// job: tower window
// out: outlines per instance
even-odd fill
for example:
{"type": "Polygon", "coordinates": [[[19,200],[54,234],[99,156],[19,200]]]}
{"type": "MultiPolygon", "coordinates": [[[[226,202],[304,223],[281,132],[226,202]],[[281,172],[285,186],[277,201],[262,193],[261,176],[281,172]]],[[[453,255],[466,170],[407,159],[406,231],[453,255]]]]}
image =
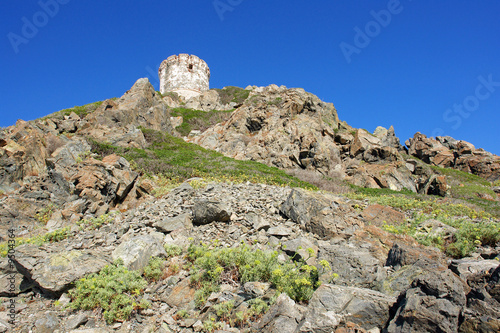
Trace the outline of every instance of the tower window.
{"type": "Polygon", "coordinates": [[[191,70],[193,69],[193,64],[189,64],[188,69],[191,70]]]}

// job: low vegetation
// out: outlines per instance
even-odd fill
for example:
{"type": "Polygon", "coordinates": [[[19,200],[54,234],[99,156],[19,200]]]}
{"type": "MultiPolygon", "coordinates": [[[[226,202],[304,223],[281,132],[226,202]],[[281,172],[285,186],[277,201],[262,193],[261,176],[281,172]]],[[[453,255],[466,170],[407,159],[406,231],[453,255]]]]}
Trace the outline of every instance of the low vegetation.
{"type": "Polygon", "coordinates": [[[124,321],[129,319],[133,309],[148,308],[150,303],[140,297],[143,290],[148,284],[138,271],[130,271],[119,262],[117,262],[112,265],[106,266],[98,273],[90,275],[77,281],[74,289],[70,290],[69,294],[72,300],[69,306],[74,309],[79,310],[92,310],[98,308],[103,309],[103,315],[106,322],[111,323],[115,321],[124,321]]]}
{"type": "Polygon", "coordinates": [[[232,102],[238,104],[242,104],[248,97],[250,93],[250,90],[247,90],[239,87],[229,86],[227,87],[222,88],[224,89],[215,89],[219,94],[220,100],[222,105],[224,105],[232,102]]]}
{"type": "MultiPolygon", "coordinates": [[[[87,115],[95,111],[103,102],[104,101],[98,101],[96,102],[91,103],[81,106],[74,106],[76,107],[61,110],[46,116],[42,119],[57,118],[63,118],[64,116],[68,116],[72,113],[74,112],[76,114],[81,118],[83,118],[87,115]]],[[[115,99],[117,98],[112,98],[115,99]]]]}
{"type": "MultiPolygon", "coordinates": [[[[11,249],[21,245],[26,244],[33,244],[38,246],[42,245],[46,243],[54,242],[58,242],[67,238],[71,235],[69,226],[64,228],[58,229],[44,234],[28,238],[16,238],[14,245],[10,245],[11,249]]],[[[6,257],[8,253],[9,248],[9,244],[6,242],[2,242],[4,243],[0,243],[0,257],[6,257]]]]}
{"type": "Polygon", "coordinates": [[[113,213],[109,213],[100,216],[87,219],[83,219],[76,223],[80,228],[80,230],[91,230],[98,229],[103,225],[110,223],[114,220],[114,215],[113,213]]]}
{"type": "Polygon", "coordinates": [[[219,290],[221,284],[226,283],[230,284],[239,283],[244,283],[252,281],[270,282],[278,292],[283,292],[296,301],[306,301],[310,299],[315,289],[320,286],[318,269],[314,266],[307,265],[304,261],[293,261],[279,262],[278,257],[279,253],[275,251],[268,251],[256,250],[244,244],[231,248],[226,248],[214,246],[210,247],[206,244],[197,245],[191,244],[188,249],[188,258],[193,264],[191,281],[197,290],[195,294],[197,306],[202,306],[210,294],[219,290]]]}
{"type": "Polygon", "coordinates": [[[181,135],[186,136],[193,130],[198,130],[203,131],[212,126],[218,123],[226,121],[231,115],[234,110],[222,111],[212,110],[214,111],[207,111],[207,112],[198,110],[182,108],[175,108],[171,110],[171,116],[175,117],[182,116],[183,118],[183,123],[174,129],[181,135]]]}
{"type": "Polygon", "coordinates": [[[492,189],[492,184],[486,180],[476,175],[461,171],[449,168],[443,168],[435,166],[430,167],[437,173],[446,176],[447,182],[450,187],[450,196],[453,198],[464,200],[464,201],[490,213],[495,216],[500,217],[500,204],[494,199],[498,196],[496,194],[492,189]]]}
{"type": "Polygon", "coordinates": [[[145,137],[149,145],[147,149],[129,148],[122,148],[91,140],[92,152],[102,157],[113,153],[125,157],[139,171],[149,177],[160,176],[172,183],[178,183],[193,177],[200,177],[222,181],[243,182],[247,181],[275,185],[285,185],[313,189],[317,187],[287,174],[282,170],[253,161],[240,161],[225,156],[217,152],[205,149],[195,144],[187,143],[183,140],[158,131],[142,129],[145,137]]]}
{"type": "Polygon", "coordinates": [[[438,247],[451,256],[457,258],[468,256],[479,246],[490,246],[495,247],[500,240],[500,222],[490,213],[470,207],[462,203],[451,203],[447,200],[405,193],[391,193],[386,190],[363,189],[361,192],[347,194],[350,199],[365,200],[369,202],[392,207],[407,213],[410,217],[407,224],[394,225],[388,220],[383,227],[387,231],[394,233],[410,235],[423,245],[438,247]],[[434,219],[457,230],[452,235],[436,234],[429,230],[422,230],[421,223],[430,219],[434,219]]]}

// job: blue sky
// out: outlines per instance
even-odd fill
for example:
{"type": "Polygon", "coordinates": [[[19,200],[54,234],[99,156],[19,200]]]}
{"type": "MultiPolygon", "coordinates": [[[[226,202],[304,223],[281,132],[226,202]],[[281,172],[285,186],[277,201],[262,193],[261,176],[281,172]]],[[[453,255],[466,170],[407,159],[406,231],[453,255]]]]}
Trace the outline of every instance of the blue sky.
{"type": "Polygon", "coordinates": [[[492,0],[476,1],[444,0],[337,1],[259,0],[148,0],[144,1],[50,0],[33,1],[3,0],[0,9],[0,116],[0,126],[12,125],[18,119],[31,120],[62,109],[122,95],[138,78],[147,77],[158,90],[157,68],[162,60],[173,54],[186,53],[195,54],[207,62],[211,70],[211,87],[262,85],[276,84],[302,88],[335,105],[340,118],[352,126],[373,130],[378,126],[393,126],[402,143],[418,131],[428,135],[450,135],[500,155],[500,2],[492,0]]]}

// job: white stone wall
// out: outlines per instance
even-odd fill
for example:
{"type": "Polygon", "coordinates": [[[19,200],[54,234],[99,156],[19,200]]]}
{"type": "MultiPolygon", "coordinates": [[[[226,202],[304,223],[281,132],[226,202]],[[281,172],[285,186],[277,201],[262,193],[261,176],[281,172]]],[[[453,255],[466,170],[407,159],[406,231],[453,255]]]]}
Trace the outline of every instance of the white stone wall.
{"type": "Polygon", "coordinates": [[[163,93],[171,91],[175,92],[187,99],[200,94],[205,91],[209,90],[210,71],[208,65],[201,59],[194,55],[182,54],[171,56],[162,62],[159,69],[160,87],[160,92],[163,93]]]}

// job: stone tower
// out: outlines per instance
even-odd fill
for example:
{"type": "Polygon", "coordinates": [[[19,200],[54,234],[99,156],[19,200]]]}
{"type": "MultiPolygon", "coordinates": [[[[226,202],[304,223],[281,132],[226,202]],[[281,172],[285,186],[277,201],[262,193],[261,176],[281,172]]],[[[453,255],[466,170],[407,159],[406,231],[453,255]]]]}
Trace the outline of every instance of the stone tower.
{"type": "Polygon", "coordinates": [[[171,92],[175,92],[187,99],[199,95],[203,92],[209,90],[210,70],[206,62],[194,55],[182,54],[177,55],[172,55],[162,62],[159,69],[160,89],[160,93],[171,92]]]}

